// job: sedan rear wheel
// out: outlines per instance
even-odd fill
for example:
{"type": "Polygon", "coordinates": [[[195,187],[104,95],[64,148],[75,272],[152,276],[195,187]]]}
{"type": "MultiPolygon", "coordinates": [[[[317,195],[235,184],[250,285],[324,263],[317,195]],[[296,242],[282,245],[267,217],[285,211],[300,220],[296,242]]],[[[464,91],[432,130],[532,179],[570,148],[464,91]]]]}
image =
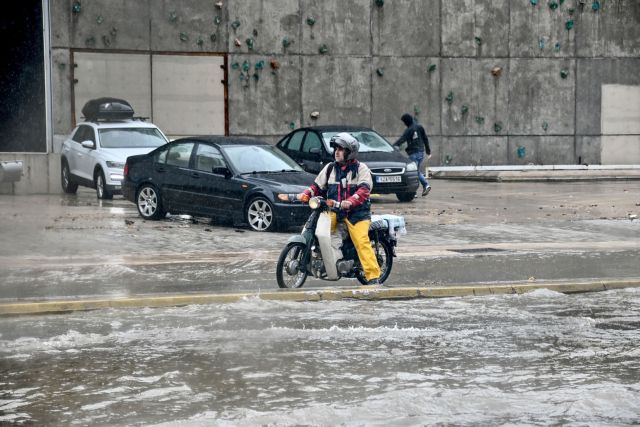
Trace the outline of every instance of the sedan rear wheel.
{"type": "Polygon", "coordinates": [[[273,206],[265,197],[256,197],[248,204],[246,211],[246,218],[249,225],[254,231],[264,232],[265,231],[274,231],[276,226],[273,206]]]}
{"type": "Polygon", "coordinates": [[[161,219],[165,216],[165,212],[163,208],[160,194],[156,187],[150,184],[143,184],[138,191],[136,202],[137,208],[139,213],[144,219],[153,220],[161,219]]]}

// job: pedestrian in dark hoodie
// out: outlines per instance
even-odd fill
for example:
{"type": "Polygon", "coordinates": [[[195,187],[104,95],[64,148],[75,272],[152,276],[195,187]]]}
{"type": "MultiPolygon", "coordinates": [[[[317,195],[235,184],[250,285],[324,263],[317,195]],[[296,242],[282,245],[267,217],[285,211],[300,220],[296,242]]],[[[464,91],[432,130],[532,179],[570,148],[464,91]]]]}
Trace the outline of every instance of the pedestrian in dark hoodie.
{"type": "Polygon", "coordinates": [[[419,174],[419,180],[423,187],[422,196],[426,196],[431,189],[426,176],[426,172],[423,172],[423,164],[426,150],[427,159],[431,159],[431,152],[427,135],[423,126],[419,124],[410,114],[406,113],[401,116],[401,119],[407,127],[403,134],[393,145],[398,147],[405,142],[407,143],[406,152],[411,160],[415,162],[417,166],[419,174]]]}

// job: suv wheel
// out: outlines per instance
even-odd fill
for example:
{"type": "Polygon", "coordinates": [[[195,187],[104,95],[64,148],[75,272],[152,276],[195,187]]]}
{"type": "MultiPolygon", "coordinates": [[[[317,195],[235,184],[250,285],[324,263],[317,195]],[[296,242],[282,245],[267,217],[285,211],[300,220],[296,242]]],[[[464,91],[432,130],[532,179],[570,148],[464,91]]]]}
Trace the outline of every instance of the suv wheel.
{"type": "Polygon", "coordinates": [[[104,174],[100,169],[96,174],[95,178],[96,187],[96,191],[98,199],[113,199],[113,194],[107,189],[104,174]]]}
{"type": "Polygon", "coordinates": [[[156,187],[150,184],[144,184],[138,189],[136,200],[136,206],[141,217],[148,220],[155,220],[163,218],[165,216],[165,212],[162,206],[162,202],[160,194],[156,187]]]}
{"type": "Polygon", "coordinates": [[[61,170],[61,184],[62,188],[65,193],[76,193],[78,186],[78,184],[72,181],[72,180],[68,164],[66,160],[63,160],[61,170]]]}

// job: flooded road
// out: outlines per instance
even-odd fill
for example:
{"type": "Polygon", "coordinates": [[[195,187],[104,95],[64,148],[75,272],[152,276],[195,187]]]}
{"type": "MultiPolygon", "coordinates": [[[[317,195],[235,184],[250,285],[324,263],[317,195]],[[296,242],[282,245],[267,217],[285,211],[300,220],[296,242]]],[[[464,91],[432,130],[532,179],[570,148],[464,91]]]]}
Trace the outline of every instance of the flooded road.
{"type": "Polygon", "coordinates": [[[640,289],[628,289],[568,296],[545,290],[519,295],[395,301],[348,301],[313,303],[271,302],[253,299],[231,304],[152,309],[105,310],[58,315],[11,317],[0,321],[0,423],[48,425],[156,425],[160,426],[311,425],[535,425],[637,425],[640,421],[640,289]]]}

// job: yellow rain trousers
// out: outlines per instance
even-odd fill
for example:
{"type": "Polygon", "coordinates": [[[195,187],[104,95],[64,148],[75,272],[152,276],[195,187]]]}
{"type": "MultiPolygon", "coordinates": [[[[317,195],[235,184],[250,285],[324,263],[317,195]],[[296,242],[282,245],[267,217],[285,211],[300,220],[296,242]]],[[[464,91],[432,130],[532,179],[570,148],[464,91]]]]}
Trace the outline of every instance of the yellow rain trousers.
{"type": "MultiPolygon", "coordinates": [[[[346,217],[343,221],[347,226],[348,231],[362,265],[365,275],[367,281],[380,277],[381,271],[377,261],[375,253],[371,245],[371,242],[368,236],[368,232],[371,220],[362,220],[353,225],[346,217]]],[[[336,212],[329,212],[331,219],[331,232],[335,233],[337,225],[336,212]]]]}

